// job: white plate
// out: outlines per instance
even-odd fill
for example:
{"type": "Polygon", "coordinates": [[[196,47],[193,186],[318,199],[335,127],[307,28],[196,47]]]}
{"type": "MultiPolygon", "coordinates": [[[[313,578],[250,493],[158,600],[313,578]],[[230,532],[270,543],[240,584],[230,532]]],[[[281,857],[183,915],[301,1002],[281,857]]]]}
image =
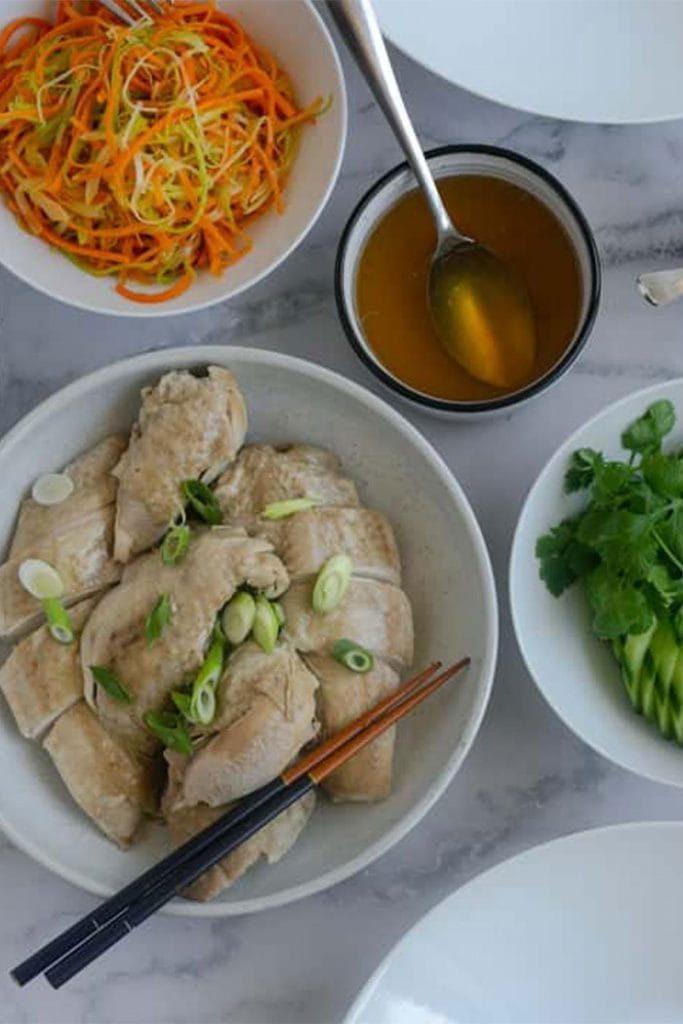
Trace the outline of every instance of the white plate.
{"type": "Polygon", "coordinates": [[[437,74],[484,97],[524,110],[569,120],[612,123],[651,122],[683,116],[683,63],[680,58],[680,42],[683,37],[683,3],[679,0],[419,0],[375,0],[384,31],[399,48],[437,74]]]}
{"type": "Polygon", "coordinates": [[[529,671],[547,701],[569,728],[607,758],[626,768],[657,781],[683,787],[683,748],[661,738],[654,727],[633,712],[621,681],[619,668],[608,647],[590,633],[588,608],[579,586],[574,586],[559,599],[551,596],[540,579],[534,549],[537,538],[562,519],[576,512],[583,502],[581,496],[563,494],[563,479],[572,451],[585,446],[606,452],[609,457],[624,457],[619,441],[622,430],[654,401],[666,397],[674,403],[679,421],[668,443],[683,447],[683,379],[641,390],[608,407],[571,436],[548,462],[528,495],[519,520],[513,542],[510,565],[510,605],[518,642],[529,671]]]}
{"type": "Polygon", "coordinates": [[[576,834],[536,847],[487,871],[440,904],[404,937],[367,984],[348,1015],[346,1024],[634,1024],[672,1024],[683,1019],[683,975],[680,957],[680,909],[683,898],[683,824],[670,822],[623,825],[576,834]]]}
{"type": "MultiPolygon", "coordinates": [[[[0,550],[8,544],[19,501],[39,475],[61,465],[112,430],[128,429],[138,410],[140,389],[171,368],[217,363],[234,370],[246,397],[250,419],[249,440],[303,441],[326,446],[338,452],[366,502],[385,511],[395,526],[405,572],[405,585],[415,612],[417,666],[436,658],[452,661],[468,652],[474,661],[466,676],[427,702],[401,726],[398,741],[394,791],[389,799],[375,806],[321,804],[293,850],[276,866],[257,868],[212,904],[178,903],[174,909],[187,915],[218,916],[249,912],[279,905],[328,887],[362,869],[407,833],[423,816],[458,770],[478,730],[489,696],[497,649],[497,611],[493,578],[486,547],[467,499],[436,452],[405,419],[364,389],[316,365],[275,353],[223,345],[163,350],[114,364],[67,386],[23,419],[0,443],[0,550]]],[[[42,749],[19,736],[4,701],[0,701],[0,824],[13,840],[44,865],[76,884],[101,895],[111,893],[145,869],[167,849],[165,832],[150,824],[145,841],[124,854],[103,838],[72,802],[42,749]]]]}
{"type": "MultiPolygon", "coordinates": [[[[21,229],[8,209],[0,201],[0,261],[19,278],[53,298],[88,311],[119,316],[146,317],[168,316],[199,310],[235,296],[267,276],[299,245],[318,219],[336,182],[346,139],[347,107],[343,73],[333,42],[327,28],[309,0],[218,0],[218,7],[237,18],[257,41],[273,52],[289,75],[298,101],[305,106],[322,96],[332,101],[327,113],[301,133],[301,142],[284,196],[283,214],[271,210],[248,227],[253,249],[241,260],[218,277],[201,271],[191,286],[179,297],[159,304],[146,305],[127,300],[116,293],[114,278],[97,278],[78,268],[58,251],[21,229]]],[[[49,17],[55,5],[47,0],[12,0],[0,5],[0,28],[13,17],[35,14],[49,17]]]]}

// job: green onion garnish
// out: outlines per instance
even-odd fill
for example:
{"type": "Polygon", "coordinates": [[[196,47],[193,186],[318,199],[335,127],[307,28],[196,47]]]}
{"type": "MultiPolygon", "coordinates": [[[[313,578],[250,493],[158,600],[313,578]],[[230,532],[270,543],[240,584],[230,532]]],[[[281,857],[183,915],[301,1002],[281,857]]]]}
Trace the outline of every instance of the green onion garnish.
{"type": "Polygon", "coordinates": [[[263,595],[258,595],[255,600],[255,615],[252,632],[254,640],[258,643],[265,653],[272,653],[277,642],[280,625],[277,615],[271,603],[263,595]]]}
{"type": "Polygon", "coordinates": [[[256,611],[256,602],[250,593],[242,592],[237,594],[226,604],[221,616],[221,624],[223,632],[228,642],[235,646],[242,643],[247,637],[253,628],[256,611]]]}
{"type": "Polygon", "coordinates": [[[144,714],[143,719],[148,728],[166,747],[184,755],[191,755],[193,750],[191,738],[177,714],[167,711],[150,711],[144,714]]]}
{"type": "Polygon", "coordinates": [[[302,511],[318,506],[322,503],[322,499],[315,497],[303,497],[278,501],[268,504],[261,513],[261,517],[270,520],[276,520],[290,516],[302,511]]]}
{"type": "Polygon", "coordinates": [[[222,516],[219,504],[214,494],[207,485],[198,480],[185,480],[181,486],[182,493],[195,511],[203,520],[211,525],[219,525],[222,521],[222,516]]]}
{"type": "Polygon", "coordinates": [[[96,683],[100,686],[114,699],[122,703],[132,704],[132,697],[129,692],[120,681],[114,672],[103,666],[90,666],[90,670],[96,683]]]}
{"type": "Polygon", "coordinates": [[[164,628],[171,621],[172,611],[169,594],[165,593],[160,596],[146,621],[145,628],[145,636],[147,645],[151,647],[160,636],[164,628]]]}
{"type": "Polygon", "coordinates": [[[216,685],[220,678],[223,666],[224,650],[223,642],[218,638],[213,638],[207,654],[203,663],[193,683],[193,691],[206,683],[212,686],[216,685]]]}
{"type": "Polygon", "coordinates": [[[185,555],[189,546],[190,536],[190,530],[188,526],[184,524],[177,524],[169,529],[164,537],[161,547],[161,555],[163,563],[167,565],[173,565],[180,561],[185,555]]]}
{"type": "Polygon", "coordinates": [[[352,561],[346,554],[333,556],[325,562],[318,575],[312,592],[312,606],[315,613],[326,614],[335,609],[341,602],[348,587],[352,573],[352,561]]]}
{"type": "Polygon", "coordinates": [[[284,610],[280,602],[278,601],[270,601],[271,605],[278,621],[280,627],[284,626],[286,620],[284,610]]]}
{"type": "Polygon", "coordinates": [[[353,672],[358,673],[367,673],[373,668],[374,660],[372,653],[365,648],[348,639],[340,639],[335,643],[332,651],[332,655],[335,660],[353,672]]]}
{"type": "Polygon", "coordinates": [[[214,688],[209,681],[204,681],[200,686],[194,685],[190,701],[189,716],[191,720],[199,724],[206,726],[210,725],[215,716],[216,710],[216,697],[214,688]]]}
{"type": "Polygon", "coordinates": [[[74,640],[75,636],[72,622],[68,613],[58,598],[43,598],[42,605],[47,621],[48,628],[53,639],[62,644],[71,644],[74,640]]]}
{"type": "Polygon", "coordinates": [[[181,691],[171,691],[171,698],[176,707],[186,719],[190,720],[190,708],[191,700],[190,695],[181,691]]]}

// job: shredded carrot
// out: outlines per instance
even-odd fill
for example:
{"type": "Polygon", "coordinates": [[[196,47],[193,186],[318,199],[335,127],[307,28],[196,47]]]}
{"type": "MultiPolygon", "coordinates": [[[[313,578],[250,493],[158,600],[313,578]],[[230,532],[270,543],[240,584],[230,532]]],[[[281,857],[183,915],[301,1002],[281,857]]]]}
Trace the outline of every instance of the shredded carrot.
{"type": "Polygon", "coordinates": [[[36,18],[17,18],[0,30],[0,192],[21,225],[97,275],[115,275],[117,293],[134,302],[164,302],[188,289],[200,268],[219,275],[251,249],[246,232],[251,221],[273,207],[278,211],[295,154],[297,131],[323,111],[320,97],[304,109],[297,105],[288,77],[271,53],[255,43],[236,20],[216,8],[213,0],[168,4],[162,17],[142,18],[132,30],[113,19],[102,5],[89,1],[58,0],[55,24],[36,18]],[[126,283],[131,280],[152,290],[133,291],[126,283]]]}

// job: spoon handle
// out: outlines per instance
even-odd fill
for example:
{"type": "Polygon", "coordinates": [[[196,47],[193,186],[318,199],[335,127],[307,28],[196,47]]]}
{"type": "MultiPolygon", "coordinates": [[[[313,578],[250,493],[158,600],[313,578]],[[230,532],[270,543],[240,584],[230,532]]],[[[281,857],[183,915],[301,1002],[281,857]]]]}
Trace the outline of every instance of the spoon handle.
{"type": "Polygon", "coordinates": [[[402,148],[426,198],[437,229],[438,246],[447,241],[467,241],[455,229],[442,201],[406,108],[387,52],[371,0],[328,0],[327,6],[342,36],[375,96],[402,148]]]}

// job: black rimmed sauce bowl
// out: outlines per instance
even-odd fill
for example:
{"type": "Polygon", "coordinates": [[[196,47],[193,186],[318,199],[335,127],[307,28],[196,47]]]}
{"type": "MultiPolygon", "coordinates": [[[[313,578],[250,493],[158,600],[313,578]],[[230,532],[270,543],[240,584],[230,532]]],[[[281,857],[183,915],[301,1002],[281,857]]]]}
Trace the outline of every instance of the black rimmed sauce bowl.
{"type": "MultiPolygon", "coordinates": [[[[356,353],[380,381],[399,396],[429,412],[454,419],[507,411],[548,389],[566,373],[586,344],[599,307],[601,273],[595,240],[584,214],[562,184],[543,168],[524,157],[499,147],[454,145],[430,151],[427,156],[434,175],[448,189],[448,179],[460,179],[460,206],[454,217],[459,227],[489,245],[483,231],[477,235],[477,224],[467,224],[468,213],[467,188],[476,187],[477,181],[496,185],[493,192],[531,199],[526,208],[517,204],[515,224],[511,217],[506,244],[517,231],[517,256],[520,252],[519,229],[537,212],[535,232],[530,231],[522,257],[528,271],[533,305],[538,297],[542,255],[533,266],[545,217],[546,228],[562,236],[574,281],[575,301],[571,318],[564,326],[561,344],[544,347],[548,312],[563,281],[554,281],[544,267],[546,321],[539,301],[539,357],[535,375],[525,384],[505,393],[471,383],[465,396],[447,394],[445,377],[431,372],[432,387],[427,373],[407,373],[408,362],[394,357],[393,345],[405,355],[413,344],[414,362],[428,359],[430,350],[417,336],[415,319],[395,317],[393,328],[385,336],[383,353],[364,316],[362,296],[368,280],[358,276],[372,261],[363,259],[387,225],[387,219],[417,187],[413,176],[405,162],[390,170],[363,196],[350,217],[339,243],[335,272],[336,299],[341,322],[356,353]]],[[[415,207],[410,224],[415,226],[415,235],[404,235],[404,253],[389,247],[385,234],[383,254],[396,263],[420,250],[422,262],[427,260],[427,226],[415,207]]],[[[498,220],[488,211],[493,222],[491,247],[495,249],[496,234],[504,249],[506,242],[505,206],[501,205],[498,220]]],[[[417,272],[413,270],[411,278],[405,277],[406,291],[419,288],[419,302],[424,301],[424,318],[430,318],[417,272]]],[[[432,358],[446,358],[432,339],[432,358]]],[[[405,297],[394,295],[392,310],[396,312],[405,297]]],[[[448,361],[442,365],[446,372],[453,364],[448,361]]],[[[380,316],[379,309],[372,308],[372,316],[380,316]]]]}

